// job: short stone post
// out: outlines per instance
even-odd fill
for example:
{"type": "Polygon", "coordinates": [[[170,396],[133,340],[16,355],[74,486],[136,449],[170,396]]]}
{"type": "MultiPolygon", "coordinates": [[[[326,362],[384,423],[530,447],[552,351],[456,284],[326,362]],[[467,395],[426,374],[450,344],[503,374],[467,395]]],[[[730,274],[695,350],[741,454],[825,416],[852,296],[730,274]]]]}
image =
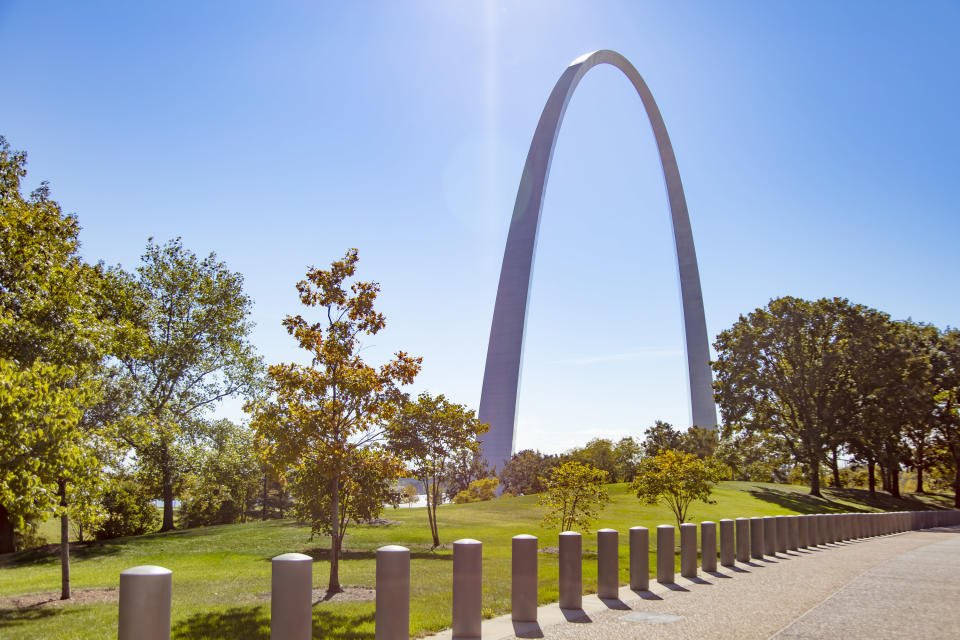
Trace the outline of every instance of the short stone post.
{"type": "Polygon", "coordinates": [[[768,556],[776,556],[777,541],[776,518],[772,516],[767,516],[763,518],[764,536],[764,554],[768,556]]]}
{"type": "Polygon", "coordinates": [[[619,597],[619,538],[617,530],[606,528],[597,531],[597,596],[601,598],[614,599],[619,597]]]}
{"type": "Polygon", "coordinates": [[[674,546],[674,540],[675,534],[673,525],[659,525],[657,528],[657,581],[661,584],[671,584],[675,582],[674,546]]]}
{"type": "Polygon", "coordinates": [[[687,578],[697,578],[697,528],[695,524],[691,523],[683,523],[680,527],[681,576],[687,578]]]}
{"type": "Polygon", "coordinates": [[[806,514],[797,516],[798,540],[798,549],[806,549],[809,545],[809,518],[806,514]]]}
{"type": "Polygon", "coordinates": [[[287,553],[271,558],[271,640],[310,640],[312,636],[312,557],[299,553],[287,553]]]}
{"type": "Polygon", "coordinates": [[[755,559],[763,559],[765,547],[764,534],[764,519],[761,517],[752,517],[750,520],[750,531],[751,557],[755,559]]]}
{"type": "Polygon", "coordinates": [[[387,545],[376,549],[375,640],[409,640],[410,578],[410,549],[397,545],[387,545]]]}
{"type": "Polygon", "coordinates": [[[522,622],[537,622],[538,568],[538,540],[535,536],[523,534],[512,537],[512,568],[511,617],[513,621],[522,622]]]}
{"type": "Polygon", "coordinates": [[[646,527],[635,526],[630,528],[629,535],[630,588],[637,591],[649,589],[649,533],[646,527]]]}
{"type": "Polygon", "coordinates": [[[776,521],[777,536],[776,551],[780,553],[786,553],[788,546],[788,539],[789,535],[788,528],[788,524],[786,516],[781,515],[775,517],[776,521]]]}
{"type": "Polygon", "coordinates": [[[170,640],[171,627],[172,571],[162,567],[149,565],[142,565],[120,572],[119,593],[119,640],[170,640]]]}
{"type": "Polygon", "coordinates": [[[573,531],[566,531],[559,534],[559,607],[567,609],[582,609],[582,541],[581,534],[573,531]]]}
{"type": "Polygon", "coordinates": [[[705,521],[700,524],[701,567],[703,571],[715,572],[717,568],[717,526],[716,522],[710,521],[705,521]]]}
{"type": "Polygon", "coordinates": [[[482,542],[472,539],[462,539],[454,542],[453,547],[452,638],[479,638],[481,634],[482,613],[482,542]]]}
{"type": "Polygon", "coordinates": [[[831,544],[836,542],[835,525],[835,518],[833,514],[828,514],[823,516],[825,524],[826,533],[825,536],[827,544],[831,544]]]}
{"type": "Polygon", "coordinates": [[[738,518],[735,520],[736,540],[736,561],[747,564],[750,560],[751,536],[750,525],[750,518],[738,518]]]}
{"type": "Polygon", "coordinates": [[[787,540],[787,550],[797,551],[799,544],[799,517],[795,515],[787,516],[787,529],[788,533],[787,540]]]}
{"type": "Polygon", "coordinates": [[[719,522],[719,532],[720,562],[721,566],[734,566],[735,562],[735,524],[733,519],[721,519],[719,522]]]}

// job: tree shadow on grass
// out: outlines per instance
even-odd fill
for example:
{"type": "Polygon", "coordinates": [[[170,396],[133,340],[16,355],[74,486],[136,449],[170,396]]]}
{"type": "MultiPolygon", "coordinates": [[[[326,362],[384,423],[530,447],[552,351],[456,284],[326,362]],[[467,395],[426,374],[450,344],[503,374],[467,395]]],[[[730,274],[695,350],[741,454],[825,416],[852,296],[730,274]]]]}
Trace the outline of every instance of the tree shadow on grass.
{"type": "Polygon", "coordinates": [[[943,507],[923,501],[907,493],[901,499],[878,491],[874,496],[870,496],[869,491],[862,489],[840,488],[822,488],[823,498],[813,496],[799,491],[783,490],[756,485],[746,490],[753,496],[763,501],[770,502],[802,514],[840,512],[867,512],[867,508],[836,502],[840,500],[858,502],[873,508],[886,511],[903,510],[937,510],[943,507]]]}
{"type": "MultiPolygon", "coordinates": [[[[0,567],[9,567],[31,565],[60,564],[60,544],[47,544],[36,548],[18,552],[0,555],[0,567]]],[[[70,554],[72,559],[89,559],[118,554],[122,550],[122,546],[109,541],[101,542],[70,543],[70,554]]]]}
{"type": "Polygon", "coordinates": [[[23,608],[0,608],[0,629],[18,626],[42,619],[51,617],[59,614],[66,615],[75,612],[68,608],[40,607],[25,607],[23,608]]]}
{"type": "Polygon", "coordinates": [[[235,639],[239,640],[266,639],[270,637],[269,618],[263,607],[256,606],[232,607],[224,611],[195,614],[173,624],[171,638],[196,640],[203,639],[235,639]]]}
{"type": "MultiPolygon", "coordinates": [[[[176,640],[265,640],[270,638],[270,620],[266,607],[259,606],[231,607],[225,611],[195,614],[174,624],[172,630],[171,637],[176,640]]],[[[312,637],[340,640],[357,640],[373,638],[374,612],[364,615],[343,615],[327,609],[315,609],[313,613],[312,626],[312,637]],[[362,626],[368,627],[369,631],[357,630],[362,626]]]]}
{"type": "Polygon", "coordinates": [[[802,514],[848,511],[854,508],[831,501],[827,497],[822,498],[799,492],[775,489],[763,486],[753,486],[747,490],[749,494],[760,500],[776,504],[783,508],[802,514]]]}

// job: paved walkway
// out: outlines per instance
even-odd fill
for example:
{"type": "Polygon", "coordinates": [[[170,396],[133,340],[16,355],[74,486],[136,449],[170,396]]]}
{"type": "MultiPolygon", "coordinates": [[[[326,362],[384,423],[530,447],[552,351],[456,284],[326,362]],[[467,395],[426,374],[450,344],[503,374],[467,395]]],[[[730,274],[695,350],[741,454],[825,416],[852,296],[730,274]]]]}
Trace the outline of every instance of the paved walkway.
{"type": "MultiPolygon", "coordinates": [[[[701,575],[693,581],[678,577],[676,585],[662,585],[652,581],[650,591],[635,592],[624,586],[617,600],[601,600],[595,596],[584,596],[582,610],[562,610],[555,604],[539,608],[538,623],[512,623],[508,615],[483,622],[483,639],[538,638],[574,640],[648,638],[707,640],[713,638],[773,638],[788,640],[815,638],[873,639],[888,638],[960,639],[960,526],[912,532],[797,551],[701,575]]],[[[435,635],[432,640],[449,640],[450,631],[435,635]]]]}

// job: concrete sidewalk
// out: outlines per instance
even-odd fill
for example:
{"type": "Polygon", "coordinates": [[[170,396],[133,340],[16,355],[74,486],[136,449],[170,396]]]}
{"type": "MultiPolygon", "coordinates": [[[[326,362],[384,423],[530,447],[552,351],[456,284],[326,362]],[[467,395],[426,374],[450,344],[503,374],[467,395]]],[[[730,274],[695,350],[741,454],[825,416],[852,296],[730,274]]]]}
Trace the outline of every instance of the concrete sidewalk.
{"type": "MultiPolygon", "coordinates": [[[[662,585],[652,581],[650,591],[635,592],[624,586],[617,600],[601,600],[595,596],[584,596],[582,610],[561,610],[556,604],[539,607],[538,623],[512,623],[508,615],[483,622],[483,639],[536,638],[581,640],[626,638],[705,639],[714,638],[772,638],[795,640],[801,638],[960,638],[960,527],[916,531],[788,553],[703,574],[693,581],[678,577],[676,585],[662,585]]],[[[450,630],[433,636],[431,640],[449,640],[450,630]]]]}

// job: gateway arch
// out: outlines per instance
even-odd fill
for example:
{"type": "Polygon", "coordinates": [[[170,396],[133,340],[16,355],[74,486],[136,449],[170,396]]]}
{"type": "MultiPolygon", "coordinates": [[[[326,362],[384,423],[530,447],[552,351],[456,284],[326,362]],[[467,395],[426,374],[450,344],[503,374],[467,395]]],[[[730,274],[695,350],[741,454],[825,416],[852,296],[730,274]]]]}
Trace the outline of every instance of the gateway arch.
{"type": "Polygon", "coordinates": [[[622,71],[635,88],[643,104],[654,134],[664,174],[674,234],[680,283],[693,425],[712,428],[718,424],[711,386],[712,378],[702,295],[694,245],[685,198],[675,156],[663,120],[649,89],[632,64],[618,52],[600,49],[574,60],[558,80],[543,110],[526,158],[505,248],[491,328],[478,415],[480,420],[490,424],[490,431],[482,438],[483,454],[489,463],[501,470],[512,455],[515,441],[516,413],[529,289],[541,210],[554,147],[568,102],[583,76],[598,64],[610,64],[622,71]]]}

